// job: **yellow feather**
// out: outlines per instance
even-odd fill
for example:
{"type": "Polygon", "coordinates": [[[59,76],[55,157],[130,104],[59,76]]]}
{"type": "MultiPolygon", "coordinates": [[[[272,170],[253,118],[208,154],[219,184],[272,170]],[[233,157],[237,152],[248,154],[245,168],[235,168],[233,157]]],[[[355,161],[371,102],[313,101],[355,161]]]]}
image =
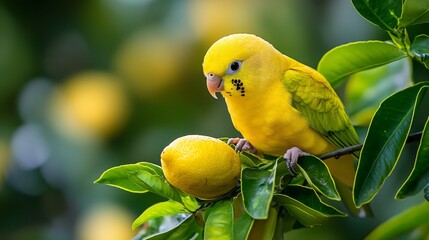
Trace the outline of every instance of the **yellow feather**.
{"type": "MultiPolygon", "coordinates": [[[[324,134],[331,130],[330,128],[323,132],[315,130],[332,125],[332,131],[351,127],[353,142],[355,137],[355,133],[339,99],[324,77],[316,71],[282,54],[269,43],[258,37],[248,34],[235,34],[223,38],[216,42],[208,51],[204,59],[203,67],[205,74],[212,73],[223,78],[223,89],[222,94],[225,99],[232,121],[236,129],[259,151],[274,155],[282,155],[290,148],[297,147],[306,152],[316,155],[337,149],[324,134]],[[231,74],[226,73],[230,63],[237,60],[242,62],[241,68],[238,72],[231,74]],[[235,80],[239,80],[243,85],[245,94],[236,89],[235,80]],[[317,117],[309,122],[308,116],[312,114],[311,109],[318,109],[317,117]],[[305,106],[301,108],[293,106],[293,103],[305,106]],[[338,118],[333,118],[331,114],[339,114],[338,118]],[[289,78],[295,80],[289,82],[289,78]],[[287,74],[291,76],[285,78],[287,74]],[[288,83],[285,87],[285,81],[288,83]]],[[[353,156],[345,156],[338,160],[334,159],[326,161],[334,176],[350,187],[353,183],[354,173],[353,156]]]]}

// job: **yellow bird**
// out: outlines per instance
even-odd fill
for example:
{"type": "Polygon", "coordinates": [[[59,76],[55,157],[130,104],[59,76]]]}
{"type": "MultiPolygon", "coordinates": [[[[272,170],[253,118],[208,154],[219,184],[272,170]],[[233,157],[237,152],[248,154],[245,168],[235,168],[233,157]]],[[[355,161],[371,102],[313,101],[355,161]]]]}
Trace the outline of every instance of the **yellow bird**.
{"type": "MultiPolygon", "coordinates": [[[[359,144],[359,139],[341,101],[326,79],[317,71],[283,54],[277,50],[269,43],[261,38],[251,34],[234,34],[222,38],[213,44],[208,50],[204,58],[203,69],[207,82],[207,87],[212,96],[216,98],[216,92],[220,92],[224,98],[234,126],[242,135],[245,140],[233,139],[239,150],[253,148],[264,153],[277,156],[284,155],[289,168],[293,171],[293,166],[297,161],[299,156],[308,153],[317,155],[348,146],[359,144]]],[[[355,176],[354,160],[358,158],[358,152],[338,159],[328,159],[326,162],[335,179],[351,189],[355,176]]]]}

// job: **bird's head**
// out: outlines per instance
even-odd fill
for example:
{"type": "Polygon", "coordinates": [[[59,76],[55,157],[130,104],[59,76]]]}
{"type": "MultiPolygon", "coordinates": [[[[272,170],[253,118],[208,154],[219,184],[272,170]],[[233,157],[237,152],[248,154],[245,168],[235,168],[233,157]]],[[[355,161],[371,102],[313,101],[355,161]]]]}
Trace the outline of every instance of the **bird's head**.
{"type": "Polygon", "coordinates": [[[259,37],[251,34],[234,34],[222,38],[215,42],[208,50],[204,58],[203,65],[203,70],[206,77],[208,91],[216,99],[216,92],[221,92],[224,97],[243,97],[263,89],[269,82],[268,76],[271,71],[276,71],[280,65],[280,61],[278,55],[281,55],[272,45],[259,37]]]}

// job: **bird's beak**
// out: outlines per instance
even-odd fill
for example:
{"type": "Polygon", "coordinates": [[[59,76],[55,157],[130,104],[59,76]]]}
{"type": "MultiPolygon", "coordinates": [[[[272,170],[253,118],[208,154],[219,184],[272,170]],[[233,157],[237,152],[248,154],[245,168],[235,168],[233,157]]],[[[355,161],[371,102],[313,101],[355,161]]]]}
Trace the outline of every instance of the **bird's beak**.
{"type": "Polygon", "coordinates": [[[223,82],[222,78],[212,73],[207,73],[206,76],[207,87],[210,94],[216,99],[217,99],[216,92],[220,92],[224,90],[223,82]]]}

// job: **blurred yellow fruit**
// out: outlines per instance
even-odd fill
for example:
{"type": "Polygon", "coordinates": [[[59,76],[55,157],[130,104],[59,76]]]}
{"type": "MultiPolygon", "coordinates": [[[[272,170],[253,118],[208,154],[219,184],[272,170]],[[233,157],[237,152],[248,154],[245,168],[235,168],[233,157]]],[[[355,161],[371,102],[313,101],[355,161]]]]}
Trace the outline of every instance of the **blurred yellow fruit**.
{"type": "Polygon", "coordinates": [[[255,29],[257,15],[256,11],[258,8],[258,1],[253,1],[239,0],[235,1],[221,0],[210,0],[206,1],[194,0],[190,2],[189,9],[190,25],[191,23],[197,37],[202,40],[206,45],[211,44],[219,38],[233,33],[242,32],[253,32],[255,29]]]}
{"type": "Polygon", "coordinates": [[[241,163],[238,154],[227,144],[217,139],[210,137],[198,135],[188,135],[175,140],[164,149],[161,155],[161,164],[166,178],[173,186],[187,193],[202,199],[212,199],[220,197],[226,194],[236,186],[240,177],[241,169],[241,163]]]}
{"type": "Polygon", "coordinates": [[[100,72],[84,72],[74,76],[65,83],[59,90],[54,99],[54,108],[55,124],[68,133],[75,134],[90,134],[102,138],[108,137],[115,133],[123,126],[128,115],[127,103],[125,94],[115,77],[109,74],[100,72]]]}
{"type": "Polygon", "coordinates": [[[125,210],[118,206],[114,205],[102,205],[95,208],[90,209],[83,215],[82,219],[80,219],[77,230],[78,240],[128,240],[132,238],[137,234],[131,230],[131,227],[133,220],[132,216],[125,210]]]}
{"type": "Polygon", "coordinates": [[[139,96],[143,98],[159,97],[159,93],[169,88],[184,77],[180,76],[184,65],[185,48],[184,43],[180,37],[174,35],[163,33],[159,31],[147,31],[143,32],[139,32],[125,41],[119,49],[114,62],[115,68],[120,75],[139,96]]]}

